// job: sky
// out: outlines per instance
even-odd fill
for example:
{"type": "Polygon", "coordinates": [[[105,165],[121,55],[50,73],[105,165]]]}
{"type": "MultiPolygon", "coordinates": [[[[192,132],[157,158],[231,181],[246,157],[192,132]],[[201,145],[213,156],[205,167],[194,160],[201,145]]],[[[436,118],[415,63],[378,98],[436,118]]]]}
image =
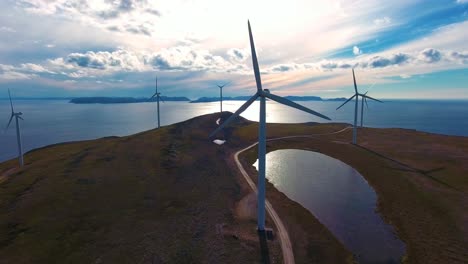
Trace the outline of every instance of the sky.
{"type": "Polygon", "coordinates": [[[17,97],[131,96],[136,97],[150,96],[154,93],[155,77],[158,76],[160,93],[167,96],[185,96],[193,99],[203,96],[218,96],[219,91],[215,84],[231,83],[223,89],[224,96],[250,95],[256,92],[248,37],[247,20],[251,22],[264,87],[279,95],[314,95],[326,98],[347,97],[353,94],[351,68],[355,68],[357,83],[361,92],[369,91],[369,95],[378,98],[431,98],[454,99],[468,98],[468,0],[325,0],[251,1],[182,0],[160,1],[138,0],[1,0],[0,8],[0,98],[7,96],[7,87],[17,97]]]}

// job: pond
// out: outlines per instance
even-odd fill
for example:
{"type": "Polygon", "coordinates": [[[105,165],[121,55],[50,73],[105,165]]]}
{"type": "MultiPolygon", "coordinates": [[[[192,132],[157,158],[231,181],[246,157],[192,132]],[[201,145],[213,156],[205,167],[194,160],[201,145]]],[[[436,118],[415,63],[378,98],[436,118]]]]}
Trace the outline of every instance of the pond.
{"type": "MultiPolygon", "coordinates": [[[[316,152],[292,149],[278,150],[266,154],[266,178],[280,191],[307,209],[323,224],[355,255],[359,263],[399,263],[405,251],[405,244],[397,238],[392,227],[384,222],[376,210],[377,197],[375,192],[363,177],[353,168],[338,160],[316,152]]],[[[257,167],[257,162],[253,165],[257,167]]]]}

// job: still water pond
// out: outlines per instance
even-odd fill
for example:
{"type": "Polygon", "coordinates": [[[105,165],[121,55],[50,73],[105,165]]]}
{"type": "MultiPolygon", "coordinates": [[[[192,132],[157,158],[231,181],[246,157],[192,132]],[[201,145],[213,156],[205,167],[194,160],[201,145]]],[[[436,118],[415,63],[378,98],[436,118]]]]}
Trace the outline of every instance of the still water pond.
{"type": "MultiPolygon", "coordinates": [[[[322,223],[355,255],[359,263],[399,263],[404,253],[404,244],[395,235],[392,227],[384,222],[376,211],[376,205],[377,197],[375,192],[358,172],[343,162],[320,153],[301,150],[290,149],[286,150],[279,150],[271,152],[266,155],[266,178],[280,191],[310,211],[322,223]]],[[[257,162],[253,165],[257,168],[257,162]]]]}

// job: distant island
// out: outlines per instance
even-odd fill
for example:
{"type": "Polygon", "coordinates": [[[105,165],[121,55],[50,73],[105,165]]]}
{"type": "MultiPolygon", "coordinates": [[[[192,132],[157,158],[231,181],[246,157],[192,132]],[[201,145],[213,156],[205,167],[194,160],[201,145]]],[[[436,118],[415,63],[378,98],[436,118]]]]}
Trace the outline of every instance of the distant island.
{"type": "MultiPolygon", "coordinates": [[[[156,98],[144,98],[122,97],[77,97],[79,98],[74,98],[70,100],[70,103],[81,104],[108,104],[129,103],[133,103],[152,102],[156,102],[156,98]]],[[[191,100],[186,97],[172,97],[162,96],[159,98],[163,101],[189,101],[191,100]]]]}
{"type": "MultiPolygon", "coordinates": [[[[68,102],[76,104],[108,104],[131,103],[155,102],[157,98],[145,98],[123,97],[76,97],[78,98],[73,98],[68,102]]],[[[168,101],[185,102],[196,103],[215,102],[219,101],[219,97],[201,97],[195,100],[191,100],[186,97],[173,97],[161,96],[161,101],[168,101]]],[[[286,96],[286,98],[292,101],[345,101],[347,98],[332,98],[326,99],[316,96],[286,96]]],[[[245,101],[251,98],[249,96],[238,96],[234,97],[223,97],[223,101],[245,101]]]]}
{"type": "MultiPolygon", "coordinates": [[[[316,96],[285,96],[285,98],[290,100],[293,101],[344,101],[348,98],[336,98],[324,99],[320,97],[316,96]]],[[[219,101],[219,97],[202,97],[195,100],[190,101],[190,103],[214,102],[219,101]]],[[[252,96],[239,96],[235,97],[223,97],[223,101],[244,101],[248,100],[252,96]]]]}

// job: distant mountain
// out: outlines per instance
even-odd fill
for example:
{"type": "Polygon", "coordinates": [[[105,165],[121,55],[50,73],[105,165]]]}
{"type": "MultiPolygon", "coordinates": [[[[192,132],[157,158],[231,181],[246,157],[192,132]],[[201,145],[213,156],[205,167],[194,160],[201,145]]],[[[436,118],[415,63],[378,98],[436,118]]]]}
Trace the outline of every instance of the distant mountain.
{"type": "MultiPolygon", "coordinates": [[[[219,97],[202,97],[195,100],[190,101],[190,103],[195,103],[210,102],[214,102],[219,101],[219,97]]],[[[250,99],[251,96],[239,96],[235,97],[223,97],[223,101],[244,101],[250,99]]]]}
{"type": "MultiPolygon", "coordinates": [[[[347,99],[345,98],[338,98],[322,99],[321,97],[315,96],[288,96],[284,97],[292,101],[344,101],[347,99]]],[[[219,101],[219,97],[202,97],[195,100],[189,102],[192,103],[213,102],[219,101]]],[[[223,97],[223,101],[244,101],[248,100],[252,96],[239,96],[235,97],[223,97]]]]}
{"type": "MultiPolygon", "coordinates": [[[[156,98],[144,98],[122,97],[77,97],[79,98],[74,98],[70,100],[70,103],[81,104],[107,104],[128,103],[132,103],[151,102],[155,102],[156,98]]],[[[189,101],[191,100],[186,97],[172,97],[162,96],[160,97],[162,101],[189,101]]]]}
{"type": "Polygon", "coordinates": [[[339,97],[341,98],[334,98],[322,99],[325,101],[345,101],[348,99],[344,97],[339,97]]]}

